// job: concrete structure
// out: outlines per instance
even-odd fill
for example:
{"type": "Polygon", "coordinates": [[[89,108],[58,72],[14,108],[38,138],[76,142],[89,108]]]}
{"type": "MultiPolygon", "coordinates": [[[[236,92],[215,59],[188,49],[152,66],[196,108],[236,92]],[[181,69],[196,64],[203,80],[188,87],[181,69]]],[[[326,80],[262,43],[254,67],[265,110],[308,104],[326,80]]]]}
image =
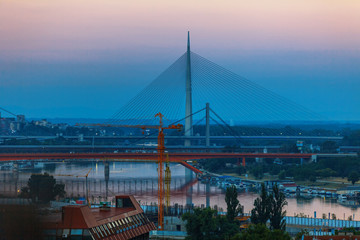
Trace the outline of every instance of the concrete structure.
{"type": "Polygon", "coordinates": [[[338,194],[351,195],[360,195],[360,185],[355,185],[353,186],[348,186],[345,188],[338,189],[337,192],[338,194]]]}
{"type": "Polygon", "coordinates": [[[116,196],[116,207],[110,207],[105,205],[99,208],[90,208],[86,205],[74,205],[64,206],[61,212],[48,215],[43,218],[47,230],[45,231],[46,239],[91,239],[100,240],[104,239],[109,240],[123,240],[127,239],[140,240],[149,239],[149,232],[156,229],[154,224],[145,216],[142,209],[133,196],[116,196]]]}
{"type": "Polygon", "coordinates": [[[343,235],[339,235],[337,236],[304,236],[304,240],[360,240],[360,236],[358,235],[349,235],[345,236],[343,235]]]}
{"type": "MultiPolygon", "coordinates": [[[[186,75],[186,95],[185,118],[186,116],[185,123],[185,136],[189,137],[193,135],[192,116],[192,93],[191,74],[191,70],[190,43],[190,39],[189,32],[188,32],[187,53],[186,75]]],[[[190,146],[191,144],[191,140],[187,139],[186,141],[185,139],[185,146],[190,146]]]]}
{"type": "Polygon", "coordinates": [[[206,145],[205,143],[206,148],[209,148],[210,146],[210,108],[209,103],[206,103],[206,129],[205,133],[206,137],[206,145]]]}

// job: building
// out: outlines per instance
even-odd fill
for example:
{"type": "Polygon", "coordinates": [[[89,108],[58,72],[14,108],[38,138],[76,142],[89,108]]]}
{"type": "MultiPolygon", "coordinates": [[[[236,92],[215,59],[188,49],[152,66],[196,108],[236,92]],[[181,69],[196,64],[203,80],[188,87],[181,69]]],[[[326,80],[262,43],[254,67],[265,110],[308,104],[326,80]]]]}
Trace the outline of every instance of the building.
{"type": "Polygon", "coordinates": [[[338,194],[349,195],[360,195],[360,185],[351,185],[349,186],[348,186],[344,188],[338,189],[337,192],[338,194]]]}
{"type": "Polygon", "coordinates": [[[340,146],[338,150],[339,153],[360,153],[360,146],[340,146]]]}
{"type": "Polygon", "coordinates": [[[297,191],[298,185],[297,187],[296,183],[292,182],[293,183],[280,183],[279,187],[280,189],[285,191],[286,192],[291,193],[295,193],[297,191]]]}
{"type": "Polygon", "coordinates": [[[145,216],[143,210],[133,196],[129,196],[116,196],[116,207],[109,207],[107,204],[97,208],[91,208],[86,205],[71,205],[62,207],[62,211],[55,214],[51,214],[45,217],[44,218],[46,239],[55,239],[100,240],[124,240],[128,239],[137,240],[149,239],[149,232],[156,229],[155,225],[145,216]]]}

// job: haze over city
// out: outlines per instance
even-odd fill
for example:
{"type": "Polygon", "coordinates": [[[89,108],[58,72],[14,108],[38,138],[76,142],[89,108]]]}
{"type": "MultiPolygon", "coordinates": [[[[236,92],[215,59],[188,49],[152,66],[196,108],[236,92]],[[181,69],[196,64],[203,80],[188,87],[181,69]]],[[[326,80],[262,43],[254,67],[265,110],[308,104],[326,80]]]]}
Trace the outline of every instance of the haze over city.
{"type": "Polygon", "coordinates": [[[263,0],[254,2],[244,1],[100,1],[43,1],[5,0],[0,3],[0,98],[1,106],[14,112],[24,114],[28,117],[43,118],[65,117],[106,118],[110,116],[140,91],[181,55],[186,51],[187,30],[191,32],[192,50],[212,61],[332,120],[343,120],[348,121],[360,119],[359,97],[360,82],[360,3],[354,0],[342,1],[307,1],[263,0]]]}
{"type": "Polygon", "coordinates": [[[166,0],[1,0],[0,8],[0,239],[69,239],[96,240],[119,239],[137,240],[174,239],[209,240],[223,239],[240,240],[258,239],[297,240],[360,239],[360,0],[354,0],[166,0]]]}

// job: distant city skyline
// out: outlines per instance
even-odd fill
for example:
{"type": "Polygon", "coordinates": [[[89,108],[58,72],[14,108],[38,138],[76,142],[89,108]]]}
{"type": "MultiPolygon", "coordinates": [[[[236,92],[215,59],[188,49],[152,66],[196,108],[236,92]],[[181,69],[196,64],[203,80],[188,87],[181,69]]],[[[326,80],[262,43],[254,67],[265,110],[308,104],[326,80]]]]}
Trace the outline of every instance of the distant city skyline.
{"type": "Polygon", "coordinates": [[[65,117],[102,118],[109,117],[161,73],[186,50],[186,33],[190,30],[193,51],[226,68],[281,95],[333,120],[360,120],[360,2],[353,0],[343,1],[327,0],[311,1],[261,0],[253,2],[247,1],[160,1],[77,0],[53,1],[31,0],[5,0],[0,3],[0,106],[18,114],[24,114],[28,117],[43,118],[65,117]]]}

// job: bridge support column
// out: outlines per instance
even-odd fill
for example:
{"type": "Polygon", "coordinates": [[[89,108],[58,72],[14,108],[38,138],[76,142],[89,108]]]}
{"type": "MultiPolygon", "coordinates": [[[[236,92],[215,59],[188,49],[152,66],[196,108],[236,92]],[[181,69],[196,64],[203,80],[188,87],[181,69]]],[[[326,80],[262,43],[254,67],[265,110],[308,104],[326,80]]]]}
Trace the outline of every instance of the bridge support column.
{"type": "Polygon", "coordinates": [[[210,146],[210,110],[209,103],[206,103],[206,133],[205,131],[206,135],[206,148],[209,148],[210,146]]]}
{"type": "MultiPolygon", "coordinates": [[[[186,116],[185,123],[185,136],[189,137],[193,135],[192,116],[192,93],[191,72],[191,63],[190,40],[189,31],[188,33],[188,37],[187,54],[186,75],[186,95],[185,118],[186,116]]],[[[186,139],[185,142],[185,146],[188,147],[192,144],[190,139],[186,139]]]]}
{"type": "MultiPolygon", "coordinates": [[[[190,186],[186,193],[186,206],[187,208],[191,208],[193,204],[192,199],[193,188],[194,187],[190,186]]],[[[191,169],[185,168],[185,179],[186,183],[189,183],[193,181],[193,173],[191,169]]]]}
{"type": "Polygon", "coordinates": [[[104,168],[105,184],[105,188],[106,194],[105,192],[106,201],[108,197],[108,191],[109,175],[109,163],[110,162],[106,161],[104,163],[104,168]]]}
{"type": "Polygon", "coordinates": [[[206,183],[206,207],[210,207],[210,184],[209,179],[206,183]]]}
{"type": "Polygon", "coordinates": [[[242,159],[242,166],[245,167],[246,167],[246,160],[244,156],[242,159]]]}

